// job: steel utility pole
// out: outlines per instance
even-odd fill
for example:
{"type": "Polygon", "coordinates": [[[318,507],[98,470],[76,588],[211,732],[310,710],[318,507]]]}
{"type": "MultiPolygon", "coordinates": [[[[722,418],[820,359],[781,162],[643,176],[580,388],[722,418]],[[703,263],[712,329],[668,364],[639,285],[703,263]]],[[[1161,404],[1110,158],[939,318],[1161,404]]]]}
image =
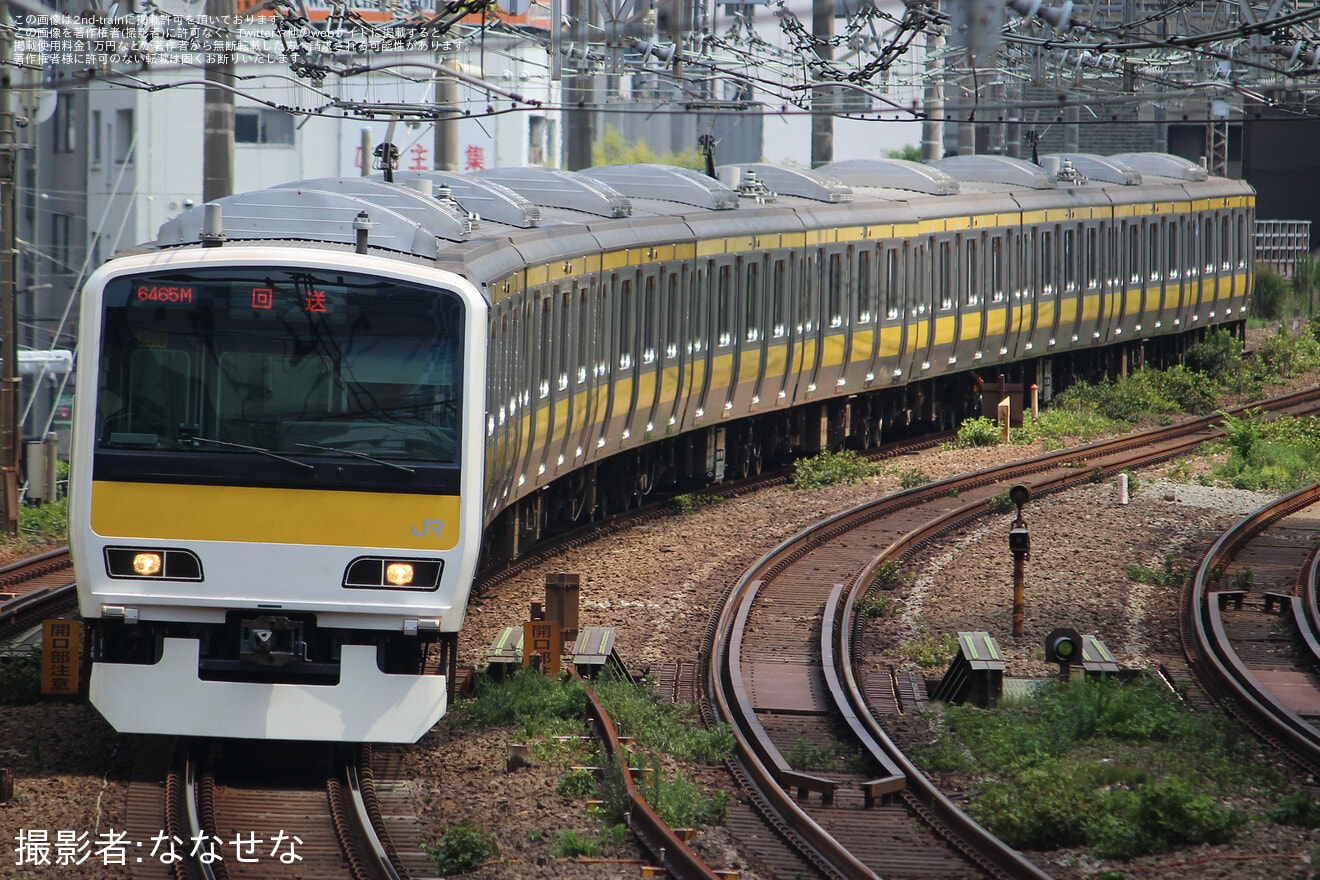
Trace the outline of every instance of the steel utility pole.
{"type": "Polygon", "coordinates": [[[18,471],[21,442],[19,419],[19,376],[17,349],[17,310],[15,224],[15,189],[16,143],[14,114],[12,108],[12,66],[8,65],[13,53],[13,33],[7,0],[0,0],[0,61],[7,62],[0,70],[0,329],[3,339],[0,355],[3,359],[3,375],[0,379],[0,448],[0,505],[3,509],[3,527],[6,534],[13,535],[18,532],[18,471]]]}
{"type": "MultiPolygon", "coordinates": [[[[839,109],[843,99],[843,88],[836,86],[812,90],[812,104],[811,167],[815,168],[833,162],[833,113],[839,109]]],[[[813,0],[813,32],[816,42],[816,52],[823,61],[832,60],[834,55],[831,40],[834,34],[835,0],[813,0]]]]}
{"type": "MultiPolygon", "coordinates": [[[[214,84],[232,87],[235,82],[234,58],[227,45],[217,47],[213,36],[211,49],[222,48],[221,52],[209,51],[205,67],[204,112],[203,179],[203,202],[209,202],[232,194],[234,175],[234,92],[214,84]]],[[[231,26],[235,23],[235,0],[206,0],[205,11],[209,23],[224,22],[231,26]]],[[[226,44],[233,35],[232,31],[225,39],[226,44]]]]}

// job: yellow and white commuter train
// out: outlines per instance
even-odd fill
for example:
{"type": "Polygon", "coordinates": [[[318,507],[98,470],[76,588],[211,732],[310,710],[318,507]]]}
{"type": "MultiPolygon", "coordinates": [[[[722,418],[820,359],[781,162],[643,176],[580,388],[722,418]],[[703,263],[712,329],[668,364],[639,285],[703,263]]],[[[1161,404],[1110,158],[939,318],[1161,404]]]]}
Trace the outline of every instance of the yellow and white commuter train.
{"type": "Polygon", "coordinates": [[[1004,157],[964,157],[923,165],[892,160],[844,162],[813,171],[761,165],[722,167],[719,180],[668,166],[611,166],[573,173],[538,168],[303,181],[222,199],[166,222],[156,241],[107,261],[84,288],[73,455],[70,526],[95,704],[119,731],[287,740],[414,741],[445,713],[464,610],[479,558],[512,558],[547,530],[585,522],[654,490],[721,479],[793,452],[878,444],[881,436],[974,413],[978,384],[999,375],[1046,386],[1098,371],[1116,359],[1169,361],[1212,325],[1242,326],[1251,280],[1254,191],[1169,155],[1046,157],[1048,169],[1004,157]]]}

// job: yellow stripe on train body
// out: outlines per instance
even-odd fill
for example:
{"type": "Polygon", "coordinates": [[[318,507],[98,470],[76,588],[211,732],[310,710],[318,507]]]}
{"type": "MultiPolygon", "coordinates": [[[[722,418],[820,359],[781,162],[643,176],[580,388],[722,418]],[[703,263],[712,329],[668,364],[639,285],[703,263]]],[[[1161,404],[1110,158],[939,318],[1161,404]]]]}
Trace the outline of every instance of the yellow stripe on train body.
{"type": "Polygon", "coordinates": [[[93,481],[91,504],[91,528],[100,537],[152,541],[202,541],[389,548],[434,552],[456,548],[460,535],[460,497],[455,495],[414,495],[391,492],[363,492],[93,481]]]}

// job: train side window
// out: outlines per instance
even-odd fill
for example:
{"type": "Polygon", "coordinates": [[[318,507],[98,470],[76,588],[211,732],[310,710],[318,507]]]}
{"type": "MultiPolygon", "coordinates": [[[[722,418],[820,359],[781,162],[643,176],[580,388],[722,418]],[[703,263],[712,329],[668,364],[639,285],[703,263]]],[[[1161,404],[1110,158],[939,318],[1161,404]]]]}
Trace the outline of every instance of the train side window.
{"type": "Polygon", "coordinates": [[[1179,239],[1179,227],[1177,222],[1172,222],[1167,225],[1167,260],[1168,278],[1175,281],[1180,275],[1179,257],[1181,253],[1178,247],[1179,239]]]}
{"type": "Polygon", "coordinates": [[[553,297],[543,297],[540,322],[540,353],[539,398],[547,398],[550,390],[550,377],[552,366],[552,350],[551,346],[553,316],[553,297]]]}
{"type": "Polygon", "coordinates": [[[871,250],[863,249],[857,253],[856,272],[856,322],[861,323],[867,323],[871,321],[873,312],[871,274],[871,250]]]}
{"type": "Polygon", "coordinates": [[[1039,279],[1041,292],[1045,295],[1052,295],[1054,291],[1056,269],[1053,248],[1053,231],[1042,231],[1039,239],[1040,273],[1039,279]]]}
{"type": "Polygon", "coordinates": [[[772,332],[776,338],[782,338],[786,333],[785,313],[787,288],[787,268],[786,261],[781,259],[774,262],[773,275],[773,287],[771,307],[771,316],[772,332]]]}
{"type": "Polygon", "coordinates": [[[938,276],[936,283],[939,293],[940,310],[946,310],[953,307],[953,296],[951,287],[953,267],[952,262],[952,243],[947,241],[939,242],[939,255],[938,264],[935,268],[938,276]]]}
{"type": "Polygon", "coordinates": [[[1086,265],[1086,280],[1088,289],[1095,289],[1099,287],[1099,281],[1098,260],[1100,247],[1098,229],[1089,227],[1086,231],[1085,261],[1086,265]]]}
{"type": "Polygon", "coordinates": [[[840,327],[843,323],[841,304],[843,280],[842,255],[835,253],[829,255],[826,294],[827,313],[830,327],[840,327]]]}
{"type": "Polygon", "coordinates": [[[1076,236],[1075,230],[1068,229],[1064,231],[1063,250],[1063,285],[1066,292],[1074,292],[1077,288],[1076,265],[1077,265],[1076,236]]]}
{"type": "Polygon", "coordinates": [[[618,300],[618,361],[620,369],[628,369],[633,365],[636,328],[636,320],[633,310],[633,285],[631,279],[625,279],[621,282],[618,300]]]}
{"type": "Polygon", "coordinates": [[[966,253],[965,268],[966,272],[964,288],[964,306],[976,306],[979,301],[979,287],[980,275],[978,259],[978,241],[969,239],[966,243],[966,253]]]}
{"type": "Polygon", "coordinates": [[[760,298],[759,270],[760,266],[758,262],[754,261],[747,263],[744,294],[744,311],[745,337],[748,342],[756,342],[760,337],[759,321],[760,298]]]}
{"type": "Polygon", "coordinates": [[[991,294],[993,302],[998,303],[1003,301],[1005,297],[1004,270],[1003,239],[997,236],[990,239],[990,277],[992,289],[991,294]]]}
{"type": "Polygon", "coordinates": [[[891,249],[886,252],[886,265],[884,297],[887,318],[894,319],[899,316],[899,296],[901,281],[898,257],[898,251],[891,249]]]}
{"type": "Polygon", "coordinates": [[[1149,280],[1154,281],[1160,280],[1159,228],[1157,224],[1152,223],[1148,228],[1148,243],[1149,247],[1148,262],[1148,274],[1149,280]]]}
{"type": "Polygon", "coordinates": [[[558,389],[562,391],[568,389],[569,381],[568,363],[570,346],[569,337],[569,332],[572,325],[571,316],[572,295],[571,291],[562,293],[556,284],[554,292],[554,299],[562,304],[558,310],[557,325],[554,341],[557,352],[558,389]]]}
{"type": "Polygon", "coordinates": [[[1136,223],[1132,222],[1128,227],[1128,239],[1127,260],[1129,269],[1128,278],[1130,283],[1139,283],[1141,279],[1140,258],[1140,229],[1136,223]]]}
{"type": "Polygon", "coordinates": [[[656,358],[656,342],[655,338],[656,318],[656,279],[654,275],[648,275],[645,279],[642,307],[642,363],[647,364],[653,363],[656,358]]]}
{"type": "Polygon", "coordinates": [[[731,324],[730,314],[732,306],[731,299],[731,266],[724,265],[718,268],[716,298],[716,325],[717,343],[720,347],[729,345],[732,341],[731,324]]]}
{"type": "Polygon", "coordinates": [[[589,359],[589,345],[590,339],[588,318],[590,311],[590,303],[588,287],[581,287],[578,292],[577,353],[577,383],[582,385],[587,379],[589,359]]]}
{"type": "Polygon", "coordinates": [[[670,273],[667,277],[664,308],[665,308],[665,335],[663,340],[666,358],[677,358],[680,339],[681,317],[682,313],[679,292],[677,273],[670,273]]]}

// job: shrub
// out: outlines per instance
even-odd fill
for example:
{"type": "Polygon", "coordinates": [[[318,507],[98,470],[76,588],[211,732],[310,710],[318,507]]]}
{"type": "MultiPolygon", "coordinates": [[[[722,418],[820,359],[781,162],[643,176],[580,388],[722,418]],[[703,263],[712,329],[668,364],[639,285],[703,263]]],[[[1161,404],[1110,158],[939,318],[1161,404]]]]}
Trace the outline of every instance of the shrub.
{"type": "Polygon", "coordinates": [[[34,652],[16,653],[0,657],[0,705],[28,705],[38,702],[40,698],[41,670],[40,656],[34,652]]]}
{"type": "Polygon", "coordinates": [[[894,597],[882,592],[872,591],[865,594],[855,605],[856,613],[862,617],[870,619],[894,617],[901,613],[902,603],[894,597]]]}
{"type": "Polygon", "coordinates": [[[982,447],[998,445],[1002,438],[1003,432],[997,422],[985,417],[977,417],[963,421],[958,431],[958,442],[961,447],[982,447]]]}
{"type": "Polygon", "coordinates": [[[991,498],[987,502],[987,508],[991,513],[1000,514],[1014,513],[1016,510],[1016,505],[1011,498],[1008,489],[991,498]]]}
{"type": "Polygon", "coordinates": [[[1138,565],[1130,566],[1127,572],[1127,579],[1134,581],[1164,587],[1179,587],[1185,582],[1188,572],[1188,564],[1186,560],[1171,554],[1165,554],[1162,571],[1138,565]]]}
{"type": "Polygon", "coordinates": [[[845,450],[837,453],[823,452],[811,458],[799,459],[794,466],[794,488],[820,488],[842,483],[853,484],[878,472],[876,465],[851,450],[845,450]]]}
{"type": "Polygon", "coordinates": [[[663,752],[684,760],[712,763],[724,760],[734,750],[735,740],[727,724],[720,723],[706,729],[697,720],[697,708],[691,705],[661,702],[647,687],[604,674],[593,685],[593,692],[620,731],[635,738],[638,748],[663,752]]]}
{"type": "Polygon", "coordinates": [[[437,844],[426,848],[427,853],[431,856],[440,874],[444,875],[471,871],[490,859],[499,857],[499,849],[494,837],[469,823],[461,823],[455,826],[441,827],[437,844]]]}
{"type": "Polygon", "coordinates": [[[527,668],[521,667],[502,681],[484,675],[477,677],[472,698],[455,702],[450,713],[451,722],[460,726],[488,727],[519,726],[526,737],[533,738],[558,733],[577,733],[586,714],[586,696],[580,684],[568,679],[548,676],[527,668]]]}
{"type": "Polygon", "coordinates": [[[923,667],[929,667],[947,664],[957,651],[956,636],[952,633],[937,635],[923,627],[915,637],[904,642],[888,653],[923,667]]]}
{"type": "Polygon", "coordinates": [[[708,797],[703,795],[686,779],[681,776],[671,780],[667,778],[658,764],[653,764],[648,778],[637,785],[638,794],[646,801],[663,821],[672,828],[723,823],[727,815],[729,795],[721,790],[708,797]]]}
{"type": "Polygon", "coordinates": [[[671,502],[675,512],[680,515],[686,515],[715,504],[722,500],[722,496],[706,494],[683,493],[674,497],[671,502]]]}
{"type": "Polygon", "coordinates": [[[590,771],[582,769],[571,769],[556,783],[556,793],[562,796],[572,798],[586,798],[597,792],[597,781],[595,775],[590,771]]]}
{"type": "Polygon", "coordinates": [[[1219,382],[1226,382],[1240,370],[1243,346],[1241,342],[1232,334],[1220,328],[1214,328],[1207,335],[1204,341],[1192,345],[1188,350],[1185,357],[1185,364],[1188,370],[1201,373],[1219,382]]]}
{"type": "Polygon", "coordinates": [[[900,560],[894,559],[887,559],[874,567],[871,573],[873,579],[872,586],[882,590],[892,590],[907,582],[907,577],[902,573],[900,560]]]}
{"type": "Polygon", "coordinates": [[[1248,305],[1248,314],[1252,317],[1262,318],[1268,321],[1279,320],[1283,315],[1289,299],[1289,288],[1284,278],[1268,266],[1260,265],[1256,270],[1251,298],[1248,305]]]}
{"type": "Polygon", "coordinates": [[[603,828],[596,839],[572,829],[563,833],[550,849],[550,854],[557,858],[599,858],[612,847],[619,845],[627,838],[627,827],[621,823],[603,828]]]}
{"type": "Polygon", "coordinates": [[[40,543],[68,543],[68,519],[67,498],[62,498],[57,501],[37,506],[24,504],[19,509],[19,529],[40,543]]]}
{"type": "Polygon", "coordinates": [[[1266,815],[1269,820],[1276,823],[1312,828],[1320,827],[1320,804],[1305,792],[1299,791],[1287,794],[1276,804],[1267,809],[1266,815]]]}
{"type": "Polygon", "coordinates": [[[909,469],[901,472],[899,476],[899,484],[902,489],[912,489],[932,482],[932,478],[924,472],[914,469],[909,469]]]}

